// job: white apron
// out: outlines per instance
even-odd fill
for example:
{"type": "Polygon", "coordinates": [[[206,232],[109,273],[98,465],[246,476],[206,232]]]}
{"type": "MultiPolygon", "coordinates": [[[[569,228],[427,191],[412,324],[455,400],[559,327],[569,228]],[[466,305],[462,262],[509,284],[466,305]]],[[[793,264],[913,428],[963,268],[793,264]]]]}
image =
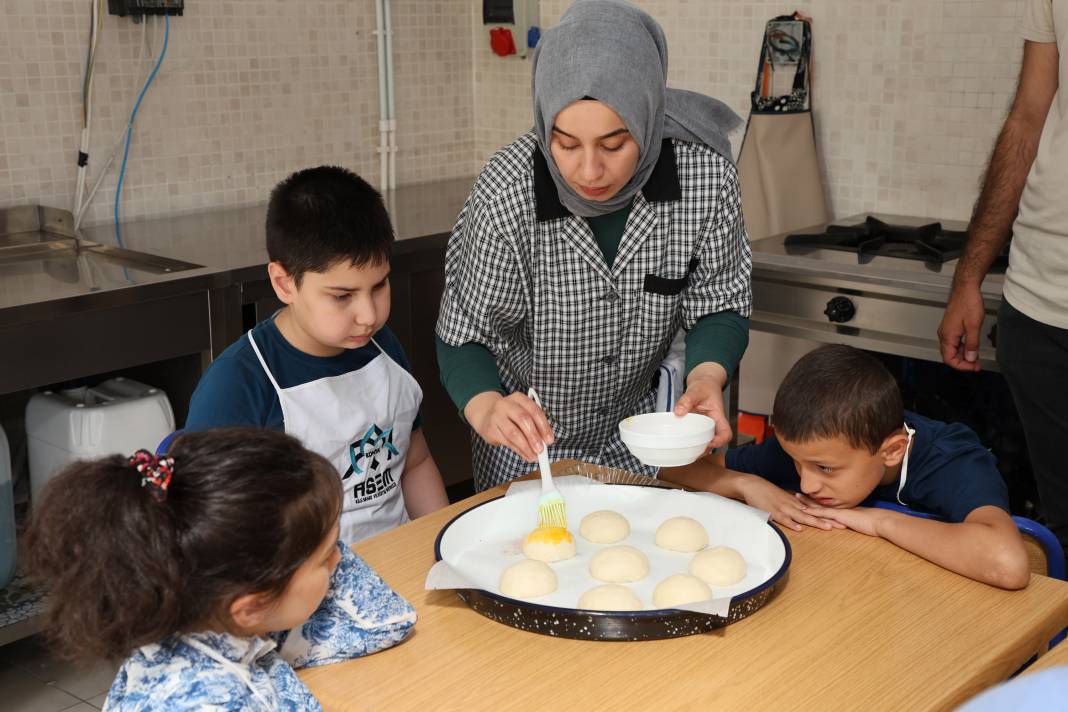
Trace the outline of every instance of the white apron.
{"type": "Polygon", "coordinates": [[[280,388],[249,331],[248,336],[257,358],[278,395],[282,411],[285,432],[299,439],[305,447],[323,456],[335,466],[342,478],[344,494],[340,526],[340,540],[351,544],[409,521],[400,484],[411,440],[412,426],[422,400],[422,391],[415,379],[372,340],[381,353],[361,369],[337,376],[320,379],[289,388],[280,388]]]}

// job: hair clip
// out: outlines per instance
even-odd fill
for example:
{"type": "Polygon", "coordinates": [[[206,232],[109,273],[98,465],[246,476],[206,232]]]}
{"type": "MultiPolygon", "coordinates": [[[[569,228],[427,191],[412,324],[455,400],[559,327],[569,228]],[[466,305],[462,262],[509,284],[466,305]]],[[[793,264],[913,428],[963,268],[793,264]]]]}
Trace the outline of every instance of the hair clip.
{"type": "Polygon", "coordinates": [[[159,457],[142,448],[129,458],[128,462],[141,476],[141,487],[149,486],[151,495],[158,501],[164,501],[173,474],[174,458],[166,456],[159,457]]]}

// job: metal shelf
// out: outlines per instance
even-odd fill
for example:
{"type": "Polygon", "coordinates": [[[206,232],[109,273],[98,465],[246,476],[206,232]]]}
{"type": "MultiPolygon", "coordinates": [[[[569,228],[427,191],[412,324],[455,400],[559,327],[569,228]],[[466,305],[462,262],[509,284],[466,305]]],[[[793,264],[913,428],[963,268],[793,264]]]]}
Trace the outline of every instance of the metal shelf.
{"type": "Polygon", "coordinates": [[[31,585],[26,576],[18,575],[5,589],[0,589],[0,646],[42,631],[44,624],[44,613],[46,602],[46,592],[42,589],[31,585]]]}

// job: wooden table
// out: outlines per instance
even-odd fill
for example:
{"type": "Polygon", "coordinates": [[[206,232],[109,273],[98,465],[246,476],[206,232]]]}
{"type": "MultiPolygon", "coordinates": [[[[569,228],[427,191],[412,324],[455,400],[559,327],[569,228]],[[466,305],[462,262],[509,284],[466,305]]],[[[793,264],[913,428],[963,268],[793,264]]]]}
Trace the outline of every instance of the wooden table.
{"type": "Polygon", "coordinates": [[[945,571],[882,540],[847,531],[786,532],[794,552],[790,571],[764,608],[740,622],[703,635],[648,642],[592,642],[553,638],[496,624],[469,609],[453,591],[424,591],[425,575],[434,562],[433,543],[441,527],[466,508],[503,493],[502,486],[355,545],[355,550],[418,609],[419,619],[411,638],[399,646],[363,659],[301,671],[301,677],[327,710],[571,710],[949,710],[986,687],[1006,679],[1068,622],[1068,584],[1035,574],[1025,591],[1005,592],[945,571]]]}
{"type": "Polygon", "coordinates": [[[1063,641],[1051,650],[1043,655],[1034,663],[1025,670],[1022,674],[1028,674],[1047,669],[1052,667],[1068,665],[1068,645],[1063,641]]]}

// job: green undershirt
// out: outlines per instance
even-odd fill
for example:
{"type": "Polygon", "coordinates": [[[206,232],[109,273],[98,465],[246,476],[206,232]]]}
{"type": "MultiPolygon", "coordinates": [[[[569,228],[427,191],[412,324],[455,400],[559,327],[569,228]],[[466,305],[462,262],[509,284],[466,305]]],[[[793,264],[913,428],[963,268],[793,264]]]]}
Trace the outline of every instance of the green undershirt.
{"type": "Polygon", "coordinates": [[[631,210],[632,203],[619,210],[600,216],[591,217],[586,219],[609,269],[613,266],[631,210]]]}
{"type": "MultiPolygon", "coordinates": [[[[461,414],[471,398],[480,393],[490,391],[506,394],[501,382],[496,360],[491,351],[482,344],[471,342],[458,346],[450,346],[435,335],[435,342],[441,380],[461,414]]],[[[686,335],[686,375],[699,364],[708,361],[718,363],[731,375],[735,371],[748,344],[749,320],[731,310],[703,316],[686,335]]],[[[612,213],[586,219],[607,265],[611,269],[617,254],[631,209],[630,205],[612,213]]]]}

